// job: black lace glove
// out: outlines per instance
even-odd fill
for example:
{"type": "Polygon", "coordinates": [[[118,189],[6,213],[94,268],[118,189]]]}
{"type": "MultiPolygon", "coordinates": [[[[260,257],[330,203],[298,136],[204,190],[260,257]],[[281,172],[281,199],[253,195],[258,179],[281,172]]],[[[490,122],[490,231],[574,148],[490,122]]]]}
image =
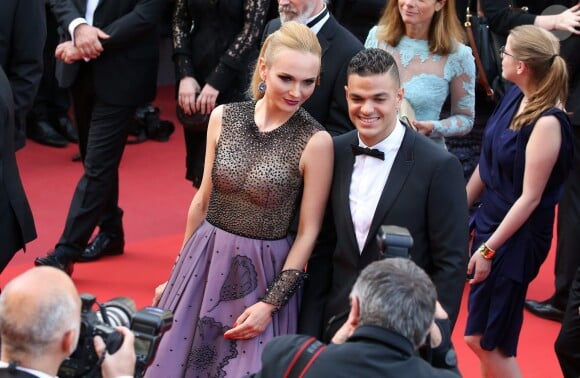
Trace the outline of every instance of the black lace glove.
{"type": "Polygon", "coordinates": [[[295,269],[289,269],[281,272],[269,286],[266,291],[266,295],[260,301],[276,306],[276,310],[273,311],[274,314],[280,307],[284,306],[295,293],[308,275],[303,271],[295,269]]]}

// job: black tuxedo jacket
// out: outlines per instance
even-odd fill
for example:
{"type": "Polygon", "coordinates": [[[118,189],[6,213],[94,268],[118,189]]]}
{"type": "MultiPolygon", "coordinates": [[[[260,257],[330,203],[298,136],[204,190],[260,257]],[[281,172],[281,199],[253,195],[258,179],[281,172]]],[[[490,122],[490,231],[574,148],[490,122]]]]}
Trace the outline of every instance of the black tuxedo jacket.
{"type": "MultiPolygon", "coordinates": [[[[165,0],[100,0],[94,14],[93,26],[101,29],[111,37],[102,41],[104,50],[99,57],[87,63],[83,61],[67,64],[57,61],[56,75],[60,85],[66,89],[74,83],[81,65],[90,64],[96,97],[107,104],[126,106],[138,106],[153,100],[156,92],[158,59],[159,51],[158,21],[165,6],[165,0]]],[[[67,28],[73,20],[80,17],[84,19],[87,0],[50,0],[52,10],[60,26],[61,41],[72,40],[67,28]]]]}
{"type": "Polygon", "coordinates": [[[0,67],[0,273],[4,266],[18,250],[24,248],[26,243],[36,238],[36,232],[31,211],[19,175],[15,153],[14,130],[14,113],[13,96],[9,82],[1,66],[0,67]]]}
{"type": "Polygon", "coordinates": [[[46,21],[44,0],[0,0],[0,65],[4,70],[8,78],[14,95],[15,115],[15,136],[17,143],[17,149],[24,146],[26,126],[26,114],[32,107],[40,82],[43,70],[43,48],[46,36],[46,21]]]}
{"type": "MultiPolygon", "coordinates": [[[[458,377],[452,371],[433,368],[422,358],[417,356],[410,341],[399,334],[377,326],[360,326],[345,343],[340,345],[332,344],[322,351],[309,368],[304,377],[342,377],[346,378],[357,377],[450,377],[458,377]]],[[[282,377],[300,348],[309,337],[301,335],[287,335],[274,338],[266,347],[262,357],[263,366],[261,371],[251,376],[255,378],[268,377],[282,377]]]]}
{"type": "Polygon", "coordinates": [[[380,225],[394,225],[407,228],[415,241],[410,253],[414,262],[425,270],[435,284],[440,302],[454,324],[458,313],[466,276],[468,245],[468,213],[464,178],[461,165],[455,157],[423,136],[406,127],[404,137],[375,212],[364,249],[360,255],[355,235],[349,204],[349,191],[355,158],[351,149],[351,144],[358,144],[358,135],[356,130],[334,138],[334,174],[329,203],[330,218],[334,223],[336,243],[333,251],[315,251],[308,264],[309,279],[304,291],[299,331],[321,337],[330,337],[343,324],[349,309],[349,293],[360,271],[372,262],[382,258],[375,237],[380,225]],[[336,320],[324,335],[328,323],[334,316],[336,320]]]}
{"type": "MultiPolygon", "coordinates": [[[[322,49],[322,62],[320,82],[312,95],[302,106],[333,135],[338,135],[354,129],[348,117],[348,110],[345,91],[347,67],[351,59],[356,53],[364,48],[361,42],[351,33],[347,29],[340,25],[332,15],[328,19],[317,34],[318,39],[322,49]]],[[[281,22],[279,18],[269,22],[266,26],[264,36],[267,36],[280,28],[281,22]]]]}

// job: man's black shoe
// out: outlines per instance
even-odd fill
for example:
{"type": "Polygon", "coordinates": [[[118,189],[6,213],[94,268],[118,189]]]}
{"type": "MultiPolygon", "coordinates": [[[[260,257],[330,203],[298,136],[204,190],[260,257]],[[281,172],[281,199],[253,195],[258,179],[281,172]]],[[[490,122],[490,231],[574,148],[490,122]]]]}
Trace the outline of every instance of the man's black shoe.
{"type": "Polygon", "coordinates": [[[76,129],[67,115],[65,115],[57,118],[57,131],[69,141],[71,142],[78,143],[79,139],[77,130],[76,129]]]}
{"type": "Polygon", "coordinates": [[[82,254],[77,260],[79,262],[88,262],[97,260],[103,256],[110,256],[123,254],[124,250],[124,244],[125,244],[123,236],[117,236],[104,232],[99,232],[92,242],[86,247],[82,254]]]}
{"type": "Polygon", "coordinates": [[[73,272],[73,263],[67,259],[59,255],[54,252],[52,252],[43,257],[37,257],[34,262],[35,266],[51,266],[61,270],[68,274],[70,276],[73,272]]]}
{"type": "Polygon", "coordinates": [[[68,144],[68,140],[64,138],[61,134],[55,130],[51,124],[45,121],[39,121],[37,122],[29,123],[27,127],[27,136],[31,139],[38,143],[45,145],[56,147],[64,147],[68,144]]]}
{"type": "Polygon", "coordinates": [[[532,300],[526,300],[524,305],[526,309],[535,315],[542,318],[551,320],[559,322],[562,322],[564,315],[564,311],[557,308],[552,305],[549,300],[541,301],[543,302],[532,300]]]}

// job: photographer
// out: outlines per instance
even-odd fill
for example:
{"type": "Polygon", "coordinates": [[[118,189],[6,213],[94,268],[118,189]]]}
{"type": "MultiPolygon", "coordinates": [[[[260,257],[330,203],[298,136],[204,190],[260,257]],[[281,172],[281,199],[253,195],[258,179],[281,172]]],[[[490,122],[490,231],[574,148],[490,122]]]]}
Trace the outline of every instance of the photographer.
{"type": "MultiPolygon", "coordinates": [[[[0,295],[0,330],[1,342],[0,365],[0,377],[55,377],[61,364],[76,348],[80,331],[81,301],[73,282],[63,271],[50,267],[39,267],[28,270],[8,283],[0,295]]],[[[132,332],[125,327],[117,328],[124,336],[123,344],[117,352],[111,355],[105,354],[101,367],[101,371],[104,378],[132,377],[135,369],[135,352],[133,346],[134,338],[132,332]]],[[[101,358],[105,350],[104,342],[99,337],[95,337],[95,349],[101,358]]]]}
{"type": "Polygon", "coordinates": [[[261,371],[251,377],[278,377],[282,376],[325,377],[400,376],[419,377],[458,377],[452,371],[434,368],[417,355],[416,351],[424,342],[434,319],[437,295],[434,285],[425,272],[409,259],[399,258],[390,258],[369,264],[361,273],[355,283],[350,295],[351,307],[347,322],[335,335],[333,342],[342,344],[332,344],[326,346],[310,337],[302,335],[288,335],[275,338],[267,346],[262,356],[263,367],[261,371]]]}

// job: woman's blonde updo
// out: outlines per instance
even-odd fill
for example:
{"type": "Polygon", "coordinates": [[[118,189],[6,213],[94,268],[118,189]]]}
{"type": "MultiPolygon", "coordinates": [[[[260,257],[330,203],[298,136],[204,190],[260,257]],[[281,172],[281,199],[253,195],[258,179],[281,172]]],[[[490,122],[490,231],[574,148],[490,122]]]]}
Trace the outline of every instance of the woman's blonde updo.
{"type": "MultiPolygon", "coordinates": [[[[311,53],[321,59],[321,47],[318,41],[316,34],[309,29],[306,25],[293,21],[289,21],[283,23],[280,29],[268,36],[263,45],[260,52],[259,58],[263,58],[267,66],[270,67],[278,52],[285,48],[302,52],[311,53]]],[[[258,86],[262,80],[260,76],[259,65],[257,62],[249,89],[251,96],[255,101],[261,98],[265,95],[259,91],[258,86]]]]}

